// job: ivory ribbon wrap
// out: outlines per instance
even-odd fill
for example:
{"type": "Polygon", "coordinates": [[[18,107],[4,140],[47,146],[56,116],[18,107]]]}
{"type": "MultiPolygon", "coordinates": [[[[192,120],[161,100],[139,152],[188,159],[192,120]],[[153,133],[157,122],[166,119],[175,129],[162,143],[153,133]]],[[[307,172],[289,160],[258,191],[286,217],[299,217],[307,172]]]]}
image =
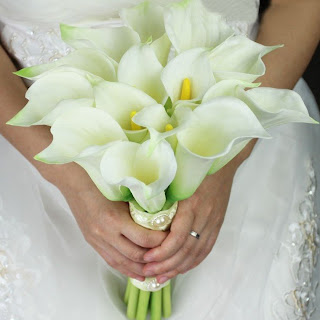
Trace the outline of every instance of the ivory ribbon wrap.
{"type": "MultiPolygon", "coordinates": [[[[161,211],[155,214],[151,214],[140,210],[135,207],[133,203],[129,202],[129,208],[132,219],[138,224],[148,229],[164,231],[168,230],[175,215],[177,211],[178,206],[178,202],[175,202],[169,209],[161,211]]],[[[158,291],[169,284],[170,280],[162,284],[158,283],[155,277],[146,278],[143,282],[131,278],[130,280],[133,285],[142,290],[147,291],[153,292],[158,291]]]]}

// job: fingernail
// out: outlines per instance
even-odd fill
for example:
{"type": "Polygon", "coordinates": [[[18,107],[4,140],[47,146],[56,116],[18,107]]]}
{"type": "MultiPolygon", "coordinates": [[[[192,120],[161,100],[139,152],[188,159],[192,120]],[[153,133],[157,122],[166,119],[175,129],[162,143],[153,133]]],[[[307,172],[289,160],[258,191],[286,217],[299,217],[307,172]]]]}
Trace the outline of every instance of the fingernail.
{"type": "Polygon", "coordinates": [[[155,275],[153,274],[155,273],[151,270],[147,270],[143,273],[148,277],[155,275]]]}
{"type": "Polygon", "coordinates": [[[158,281],[159,284],[162,284],[169,280],[169,278],[165,276],[163,276],[159,278],[158,281]]]}
{"type": "Polygon", "coordinates": [[[149,254],[151,255],[145,255],[144,258],[145,263],[146,262],[150,262],[154,261],[154,259],[153,255],[149,254]]]}
{"type": "Polygon", "coordinates": [[[145,277],[142,277],[138,276],[137,275],[136,280],[143,282],[145,279],[145,277]]]}

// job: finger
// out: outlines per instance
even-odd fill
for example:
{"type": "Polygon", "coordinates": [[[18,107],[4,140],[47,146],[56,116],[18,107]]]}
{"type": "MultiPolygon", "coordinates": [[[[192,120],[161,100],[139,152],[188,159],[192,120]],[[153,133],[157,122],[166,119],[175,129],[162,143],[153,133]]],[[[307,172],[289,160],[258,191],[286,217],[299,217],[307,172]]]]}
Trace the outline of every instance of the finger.
{"type": "Polygon", "coordinates": [[[167,236],[168,232],[149,230],[145,228],[138,225],[130,218],[124,223],[121,232],[123,236],[124,236],[132,242],[137,245],[144,248],[153,248],[161,245],[164,240],[167,236]]]}
{"type": "Polygon", "coordinates": [[[143,264],[135,262],[132,261],[123,255],[121,253],[111,246],[107,245],[105,245],[102,247],[98,245],[95,245],[95,248],[103,258],[107,261],[110,266],[116,269],[122,273],[131,277],[132,276],[128,274],[132,274],[136,276],[133,277],[139,280],[142,281],[144,280],[143,269],[143,264]]]}
{"type": "Polygon", "coordinates": [[[112,242],[112,246],[122,254],[128,258],[132,261],[136,262],[145,263],[144,258],[143,260],[144,254],[149,250],[145,248],[143,248],[135,244],[128,239],[122,235],[120,235],[117,239],[117,241],[112,242]]]}
{"type": "Polygon", "coordinates": [[[163,261],[159,262],[152,262],[145,265],[144,269],[144,275],[147,276],[156,275],[160,275],[165,274],[178,269],[186,260],[195,259],[197,253],[201,248],[205,246],[206,237],[201,240],[201,241],[195,238],[190,236],[180,250],[176,254],[169,258],[163,261]]]}
{"type": "Polygon", "coordinates": [[[144,260],[148,262],[155,261],[162,261],[167,259],[177,253],[187,240],[193,224],[194,218],[194,214],[190,209],[183,205],[183,201],[182,203],[172,223],[170,232],[166,238],[163,242],[160,247],[157,247],[147,252],[144,257],[144,260]]]}
{"type": "Polygon", "coordinates": [[[215,227],[215,230],[212,230],[212,227],[208,226],[204,231],[203,229],[203,235],[205,239],[204,243],[200,244],[200,246],[196,246],[192,252],[179,264],[178,264],[174,270],[171,270],[163,274],[157,276],[157,281],[160,283],[166,282],[167,280],[172,278],[179,274],[183,274],[198,266],[210,253],[216,241],[219,230],[219,228],[215,227]]]}

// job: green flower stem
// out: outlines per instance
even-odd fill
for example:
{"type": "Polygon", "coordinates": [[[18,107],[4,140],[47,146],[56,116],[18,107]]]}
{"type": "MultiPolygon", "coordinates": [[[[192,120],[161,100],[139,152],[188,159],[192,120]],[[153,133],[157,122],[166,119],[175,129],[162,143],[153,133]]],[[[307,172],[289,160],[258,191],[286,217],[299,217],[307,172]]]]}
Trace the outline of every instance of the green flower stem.
{"type": "Polygon", "coordinates": [[[124,301],[127,306],[128,304],[129,296],[130,292],[131,284],[130,278],[128,278],[127,285],[124,297],[124,301]]]}
{"type": "Polygon", "coordinates": [[[138,304],[137,311],[136,320],[145,320],[147,316],[148,310],[149,301],[151,292],[147,291],[140,290],[138,304]]]}
{"type": "Polygon", "coordinates": [[[162,289],[162,297],[163,317],[165,318],[169,318],[171,315],[171,282],[169,282],[169,284],[162,289]]]}
{"type": "Polygon", "coordinates": [[[129,298],[128,300],[127,313],[127,317],[130,319],[135,319],[137,310],[138,300],[139,296],[139,292],[140,290],[136,287],[134,285],[130,284],[129,298]]]}
{"type": "Polygon", "coordinates": [[[161,290],[154,292],[152,292],[151,299],[151,320],[161,320],[162,310],[162,288],[161,290]]]}

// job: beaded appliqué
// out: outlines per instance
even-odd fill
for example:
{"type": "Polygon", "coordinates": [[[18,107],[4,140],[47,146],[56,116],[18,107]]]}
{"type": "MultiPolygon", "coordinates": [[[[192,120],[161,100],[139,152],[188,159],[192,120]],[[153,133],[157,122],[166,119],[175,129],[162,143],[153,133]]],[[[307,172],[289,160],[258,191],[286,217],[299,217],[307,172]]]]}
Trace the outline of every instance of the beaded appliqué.
{"type": "MultiPolygon", "coordinates": [[[[36,288],[40,281],[42,276],[39,270],[32,269],[25,265],[24,259],[33,259],[30,255],[31,241],[29,237],[25,235],[22,226],[18,225],[13,219],[5,220],[0,214],[0,320],[21,320],[32,319],[36,320],[49,319],[40,314],[36,302],[33,297],[31,292],[36,288]]],[[[36,263],[42,267],[46,265],[46,261],[41,257],[37,257],[36,263]]]]}
{"type": "Polygon", "coordinates": [[[142,211],[136,208],[133,203],[129,202],[129,208],[132,219],[138,224],[146,228],[153,230],[158,230],[163,231],[167,230],[170,226],[173,219],[176,213],[178,205],[178,202],[175,202],[169,209],[158,212],[159,213],[152,214],[142,211]]]}
{"type": "Polygon", "coordinates": [[[47,27],[41,27],[36,26],[32,27],[24,27],[20,29],[19,27],[6,25],[3,31],[2,36],[3,42],[11,55],[20,63],[25,67],[46,63],[53,62],[65,56],[71,52],[71,48],[61,40],[59,28],[47,27]]]}
{"type": "Polygon", "coordinates": [[[319,247],[320,239],[318,229],[319,218],[316,213],[315,208],[314,201],[316,189],[316,178],[314,169],[311,162],[308,167],[309,185],[304,199],[300,204],[299,210],[300,214],[300,221],[289,226],[289,233],[292,240],[284,245],[288,248],[291,259],[291,271],[296,287],[295,289],[285,294],[284,299],[274,305],[274,314],[277,315],[277,319],[286,320],[309,320],[316,308],[315,302],[318,283],[312,281],[314,270],[317,264],[317,260],[319,253],[319,247]]]}

